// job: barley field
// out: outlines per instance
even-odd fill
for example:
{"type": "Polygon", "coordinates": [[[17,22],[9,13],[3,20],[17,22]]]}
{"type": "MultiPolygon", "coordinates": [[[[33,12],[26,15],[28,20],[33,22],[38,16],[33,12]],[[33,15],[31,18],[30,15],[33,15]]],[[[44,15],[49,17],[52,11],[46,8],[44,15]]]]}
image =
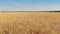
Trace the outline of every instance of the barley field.
{"type": "Polygon", "coordinates": [[[60,34],[60,12],[0,12],[0,34],[60,34]]]}

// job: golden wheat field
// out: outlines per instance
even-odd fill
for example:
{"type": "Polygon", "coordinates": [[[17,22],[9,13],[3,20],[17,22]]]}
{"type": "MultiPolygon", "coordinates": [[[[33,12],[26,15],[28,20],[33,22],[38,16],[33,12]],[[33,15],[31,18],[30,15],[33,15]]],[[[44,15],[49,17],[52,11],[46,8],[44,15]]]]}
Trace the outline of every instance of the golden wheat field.
{"type": "Polygon", "coordinates": [[[60,34],[60,11],[59,13],[57,12],[0,12],[0,34],[60,34]]]}

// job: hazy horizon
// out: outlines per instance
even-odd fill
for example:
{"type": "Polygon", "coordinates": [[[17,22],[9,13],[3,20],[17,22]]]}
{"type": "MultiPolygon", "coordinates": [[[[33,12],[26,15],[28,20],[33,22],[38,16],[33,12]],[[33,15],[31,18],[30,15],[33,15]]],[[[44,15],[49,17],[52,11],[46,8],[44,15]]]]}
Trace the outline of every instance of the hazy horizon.
{"type": "Polygon", "coordinates": [[[60,10],[60,0],[0,0],[0,11],[49,11],[60,10]]]}

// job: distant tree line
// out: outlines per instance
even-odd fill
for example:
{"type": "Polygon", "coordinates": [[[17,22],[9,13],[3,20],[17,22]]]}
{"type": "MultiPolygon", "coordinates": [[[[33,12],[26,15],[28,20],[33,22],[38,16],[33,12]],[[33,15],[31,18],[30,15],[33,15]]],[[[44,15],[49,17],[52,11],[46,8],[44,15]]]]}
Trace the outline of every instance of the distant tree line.
{"type": "Polygon", "coordinates": [[[60,12],[60,11],[0,11],[1,12],[60,12]]]}

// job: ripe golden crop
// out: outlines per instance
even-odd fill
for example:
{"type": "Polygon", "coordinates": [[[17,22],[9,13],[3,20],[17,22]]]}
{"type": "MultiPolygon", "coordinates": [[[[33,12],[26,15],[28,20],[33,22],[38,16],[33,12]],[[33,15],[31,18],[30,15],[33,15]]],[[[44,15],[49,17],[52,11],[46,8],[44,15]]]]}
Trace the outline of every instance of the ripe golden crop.
{"type": "Polygon", "coordinates": [[[54,12],[0,12],[0,34],[60,34],[60,13],[54,12]]]}

